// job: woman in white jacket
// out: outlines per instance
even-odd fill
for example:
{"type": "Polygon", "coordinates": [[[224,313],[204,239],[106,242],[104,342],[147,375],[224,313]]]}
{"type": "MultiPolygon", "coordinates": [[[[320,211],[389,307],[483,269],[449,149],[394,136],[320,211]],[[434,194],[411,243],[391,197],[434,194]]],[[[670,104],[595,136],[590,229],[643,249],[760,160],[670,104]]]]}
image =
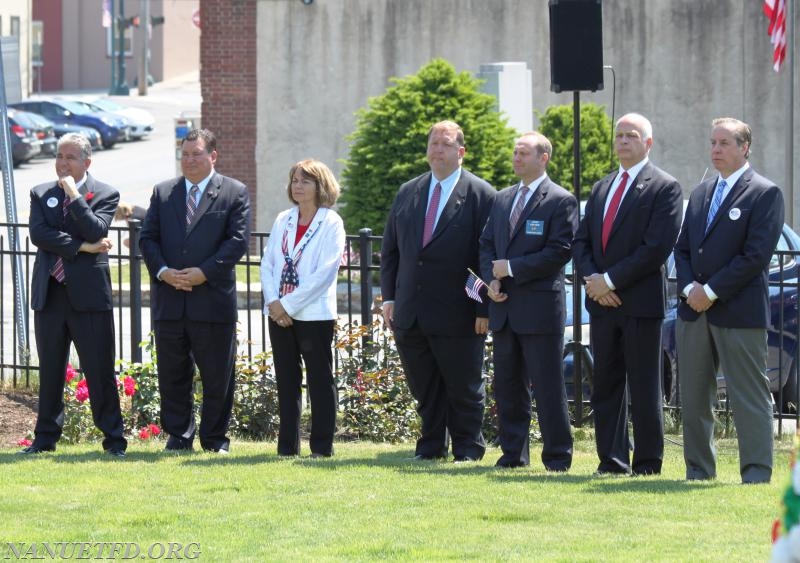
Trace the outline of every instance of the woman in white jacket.
{"type": "Polygon", "coordinates": [[[332,208],[340,194],[339,186],[333,174],[324,163],[313,160],[302,160],[291,168],[287,189],[288,197],[296,205],[279,214],[274,223],[261,261],[261,280],[273,356],[278,392],[280,421],[278,443],[278,455],[294,456],[300,453],[300,430],[302,366],[306,368],[306,382],[311,404],[311,426],[310,443],[311,457],[327,457],[332,455],[338,398],[333,373],[333,357],[332,348],[337,311],[336,302],[336,279],[345,244],[345,233],[342,220],[332,208]]]}

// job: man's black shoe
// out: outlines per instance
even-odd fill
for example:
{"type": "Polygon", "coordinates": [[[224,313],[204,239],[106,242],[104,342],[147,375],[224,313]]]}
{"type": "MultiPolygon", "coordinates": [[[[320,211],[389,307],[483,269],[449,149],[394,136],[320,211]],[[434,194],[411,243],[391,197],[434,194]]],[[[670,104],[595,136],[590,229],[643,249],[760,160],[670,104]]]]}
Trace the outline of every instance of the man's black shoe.
{"type": "Polygon", "coordinates": [[[478,461],[474,458],[469,456],[455,456],[453,462],[454,463],[458,464],[465,463],[470,463],[478,461]]]}
{"type": "Polygon", "coordinates": [[[429,456],[420,454],[418,454],[414,456],[409,458],[406,458],[407,461],[433,461],[442,460],[443,458],[433,456],[429,456]]]}
{"type": "Polygon", "coordinates": [[[192,442],[190,441],[170,436],[167,442],[165,447],[165,451],[190,451],[193,449],[192,442]]]}
{"type": "Polygon", "coordinates": [[[17,452],[18,455],[31,455],[40,454],[46,452],[55,452],[55,446],[51,445],[46,446],[33,444],[17,452]]]}
{"type": "Polygon", "coordinates": [[[127,456],[125,450],[117,448],[112,448],[107,450],[106,449],[105,453],[110,456],[119,459],[123,459],[127,456]]]}

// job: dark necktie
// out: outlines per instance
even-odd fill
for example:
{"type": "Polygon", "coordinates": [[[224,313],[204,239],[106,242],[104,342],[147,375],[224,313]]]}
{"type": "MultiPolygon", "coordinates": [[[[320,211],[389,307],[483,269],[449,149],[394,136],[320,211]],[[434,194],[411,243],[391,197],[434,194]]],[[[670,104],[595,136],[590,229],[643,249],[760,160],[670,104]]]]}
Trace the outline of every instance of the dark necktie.
{"type": "MultiPolygon", "coordinates": [[[[60,283],[64,283],[65,277],[64,263],[61,256],[57,256],[56,261],[51,271],[51,275],[60,283]]],[[[65,194],[62,206],[62,210],[65,218],[67,214],[67,207],[70,201],[69,197],[65,194]]]]}
{"type": "Polygon", "coordinates": [[[705,231],[707,232],[712,222],[720,207],[723,200],[723,195],[727,185],[726,180],[721,180],[718,184],[715,191],[714,197],[711,204],[707,218],[707,222],[705,231]]]}
{"type": "Polygon", "coordinates": [[[516,226],[521,216],[526,203],[527,194],[530,188],[524,185],[519,188],[519,195],[516,203],[512,211],[509,222],[509,232],[513,233],[516,226]]]}
{"type": "Polygon", "coordinates": [[[621,176],[621,180],[612,198],[603,221],[602,230],[602,235],[601,239],[603,252],[605,252],[606,247],[614,221],[624,194],[628,179],[628,174],[625,170],[621,176]]]}
{"type": "Polygon", "coordinates": [[[422,245],[424,247],[430,242],[436,221],[436,217],[441,197],[441,193],[442,189],[440,183],[437,183],[431,198],[425,218],[422,245]]]}
{"type": "Polygon", "coordinates": [[[186,218],[186,222],[187,228],[191,223],[196,213],[197,205],[196,198],[199,191],[198,185],[192,185],[189,192],[189,196],[187,202],[186,218]]]}

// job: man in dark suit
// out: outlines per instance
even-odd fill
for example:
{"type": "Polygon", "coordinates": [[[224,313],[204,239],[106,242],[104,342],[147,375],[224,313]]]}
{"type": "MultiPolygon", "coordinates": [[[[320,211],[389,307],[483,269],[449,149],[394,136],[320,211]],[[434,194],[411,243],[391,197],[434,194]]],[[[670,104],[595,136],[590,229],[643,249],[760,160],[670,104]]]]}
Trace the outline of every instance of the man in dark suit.
{"type": "Polygon", "coordinates": [[[753,171],[748,162],[752,137],[749,125],[731,117],[712,121],[711,158],[718,175],[703,182],[691,192],[682,229],[675,250],[678,284],[681,294],[676,325],[676,339],[681,390],[686,479],[712,479],[716,476],[713,407],[717,392],[716,375],[718,370],[724,374],[738,438],[741,476],[743,483],[767,483],[771,478],[773,455],[772,402],[767,375],[767,328],[770,322],[768,268],[784,222],[784,204],[781,191],[774,183],[753,171]]]}
{"type": "Polygon", "coordinates": [[[213,169],[217,156],[215,135],[210,130],[192,130],[181,143],[182,177],[163,182],[155,186],[141,234],[141,250],[151,277],[151,308],[154,321],[161,401],[161,424],[169,436],[166,450],[191,450],[196,431],[193,409],[193,378],[196,364],[202,381],[203,399],[199,438],[203,450],[227,454],[230,442],[227,433],[233,404],[237,309],[235,265],[246,251],[249,241],[249,196],[246,186],[234,179],[219,174],[213,169]]]}
{"type": "Polygon", "coordinates": [[[661,344],[661,327],[666,305],[664,264],[672,249],[680,228],[682,201],[681,187],[675,179],[649,162],[648,155],[653,142],[651,123],[640,114],[627,114],[616,121],[614,149],[620,163],[619,170],[596,183],[586,204],[585,215],[579,226],[573,249],[578,274],[585,284],[587,309],[590,314],[592,352],[594,360],[594,382],[591,399],[595,423],[596,442],[599,459],[598,473],[658,474],[661,470],[664,449],[661,344]],[[628,431],[628,394],[635,441],[632,465],[630,461],[631,442],[628,431]]]}
{"type": "Polygon", "coordinates": [[[31,305],[34,311],[35,333],[40,369],[39,407],[33,444],[19,453],[32,454],[53,450],[62,433],[64,418],[63,394],[70,344],[74,344],[87,384],[94,423],[104,434],[103,449],[114,457],[125,458],[126,443],[114,370],[114,331],[111,284],[107,254],[112,246],[107,236],[120,194],[110,186],[94,179],[87,171],[91,163],[91,145],[81,135],[67,134],[59,139],[55,164],[58,179],[32,188],[29,225],[31,240],[38,248],[32,276],[31,305]]]}
{"type": "Polygon", "coordinates": [[[485,454],[485,444],[481,431],[485,400],[485,388],[482,378],[484,339],[488,329],[487,303],[478,304],[467,297],[464,288],[468,268],[478,271],[478,241],[496,192],[488,183],[461,167],[465,149],[463,132],[455,122],[442,121],[429,130],[427,156],[431,170],[401,186],[390,211],[384,231],[381,258],[381,281],[384,321],[393,329],[400,358],[422,422],[421,436],[417,442],[415,459],[444,459],[448,452],[448,432],[455,462],[479,460],[485,454]]]}
{"type": "Polygon", "coordinates": [[[574,196],[550,180],[545,171],[553,149],[550,141],[540,133],[530,132],[520,137],[514,146],[513,169],[522,182],[503,190],[498,194],[480,241],[480,254],[483,278],[490,281],[489,327],[493,334],[494,386],[499,424],[499,439],[503,454],[495,465],[502,467],[517,467],[530,465],[529,432],[533,392],[543,441],[542,463],[550,471],[567,471],[571,464],[573,447],[563,372],[562,358],[565,314],[564,266],[570,258],[572,241],[578,222],[577,202],[574,196]]]}

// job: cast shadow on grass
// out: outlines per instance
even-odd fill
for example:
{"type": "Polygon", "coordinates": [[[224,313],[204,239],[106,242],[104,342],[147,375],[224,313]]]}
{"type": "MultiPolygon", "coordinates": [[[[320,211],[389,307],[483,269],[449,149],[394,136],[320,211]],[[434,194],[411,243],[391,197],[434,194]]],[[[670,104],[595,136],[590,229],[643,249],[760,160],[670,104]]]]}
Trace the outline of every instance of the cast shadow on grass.
{"type": "Polygon", "coordinates": [[[703,488],[730,486],[729,484],[716,481],[690,482],[683,479],[675,479],[658,476],[651,476],[645,477],[604,475],[600,476],[592,474],[570,472],[564,473],[548,473],[541,469],[542,473],[530,473],[530,469],[517,470],[513,469],[499,470],[492,478],[506,483],[513,482],[528,483],[532,482],[551,483],[555,482],[584,485],[589,493],[611,494],[624,493],[691,493],[703,488]]]}

